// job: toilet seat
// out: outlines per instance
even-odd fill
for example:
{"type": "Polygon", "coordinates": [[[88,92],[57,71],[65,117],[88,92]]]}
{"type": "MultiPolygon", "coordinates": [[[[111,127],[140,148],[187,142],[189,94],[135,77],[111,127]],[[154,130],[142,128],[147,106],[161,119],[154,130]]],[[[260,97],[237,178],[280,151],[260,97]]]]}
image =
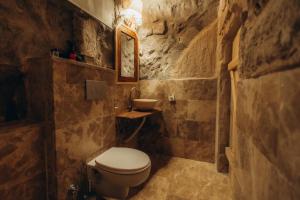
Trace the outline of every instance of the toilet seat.
{"type": "Polygon", "coordinates": [[[143,171],[152,165],[149,156],[143,152],[135,149],[130,148],[118,147],[112,147],[100,155],[95,159],[95,163],[96,163],[95,167],[112,173],[121,174],[135,174],[143,171]]]}

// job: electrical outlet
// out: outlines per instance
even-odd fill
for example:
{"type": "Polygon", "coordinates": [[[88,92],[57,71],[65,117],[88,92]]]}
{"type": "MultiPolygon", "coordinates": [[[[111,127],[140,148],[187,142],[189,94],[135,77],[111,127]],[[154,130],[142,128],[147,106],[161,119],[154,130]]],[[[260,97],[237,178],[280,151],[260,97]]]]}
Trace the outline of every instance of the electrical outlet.
{"type": "Polygon", "coordinates": [[[169,102],[172,102],[170,103],[175,102],[176,102],[176,99],[174,94],[170,95],[168,97],[169,102]]]}

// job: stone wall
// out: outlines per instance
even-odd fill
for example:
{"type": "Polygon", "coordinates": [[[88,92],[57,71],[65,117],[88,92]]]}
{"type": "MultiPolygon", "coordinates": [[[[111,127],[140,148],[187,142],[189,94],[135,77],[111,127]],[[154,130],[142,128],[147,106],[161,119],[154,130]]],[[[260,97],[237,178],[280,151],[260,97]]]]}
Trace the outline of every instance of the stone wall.
{"type": "Polygon", "coordinates": [[[141,79],[162,79],[184,77],[209,77],[214,75],[214,51],[215,45],[214,38],[206,37],[207,32],[199,33],[216,19],[217,15],[217,11],[218,1],[214,0],[204,1],[192,1],[194,0],[182,1],[178,0],[174,1],[161,1],[157,0],[153,1],[144,1],[143,2],[143,23],[138,32],[140,40],[140,57],[141,79]],[[198,51],[193,54],[193,59],[187,61],[187,55],[196,49],[198,51]],[[200,42],[202,38],[211,39],[211,42],[203,43],[200,42]],[[196,63],[195,58],[199,61],[203,60],[203,63],[196,63]],[[200,44],[200,48],[194,48],[200,44]],[[200,56],[201,59],[197,59],[196,56],[200,56]],[[205,49],[209,51],[202,51],[205,49]],[[186,74],[181,75],[182,72],[186,74]]]}
{"type": "MultiPolygon", "coordinates": [[[[47,186],[40,183],[40,187],[49,189],[48,191],[42,190],[45,195],[47,191],[49,199],[57,199],[56,164],[56,145],[54,117],[53,80],[51,67],[53,62],[49,57],[50,49],[54,48],[58,48],[63,51],[67,50],[68,46],[67,41],[73,41],[78,51],[83,54],[90,57],[92,62],[106,68],[113,68],[114,63],[113,44],[113,30],[87,15],[82,13],[75,7],[65,1],[51,0],[31,0],[21,1],[14,0],[0,2],[0,53],[0,81],[1,85],[0,90],[0,122],[5,119],[3,115],[4,112],[2,108],[6,99],[2,99],[6,95],[5,91],[12,91],[13,85],[6,81],[8,76],[13,77],[20,75],[24,76],[24,82],[17,94],[20,96],[22,106],[20,110],[23,112],[27,112],[25,118],[43,122],[43,128],[45,143],[41,141],[41,145],[45,145],[47,161],[47,186]]],[[[74,178],[73,170],[65,170],[66,175],[59,174],[62,181],[66,177],[70,176],[74,178]]],[[[28,196],[28,199],[43,199],[44,197],[38,197],[32,191],[32,198],[28,196]]],[[[66,187],[60,187],[60,195],[65,195],[66,187]]],[[[124,87],[117,88],[121,93],[124,97],[128,92],[122,92],[124,87]]],[[[78,184],[75,179],[71,179],[67,184],[72,183],[78,184]]],[[[26,141],[22,141],[20,145],[30,145],[26,141]]],[[[89,105],[81,109],[87,109],[85,113],[89,112],[89,105]]],[[[44,170],[45,165],[39,165],[40,170],[44,170]]],[[[81,84],[73,83],[74,89],[81,84]]],[[[121,99],[115,102],[122,102],[122,107],[125,103],[121,99]]],[[[3,194],[13,196],[14,194],[5,192],[3,194]]],[[[90,131],[96,134],[99,130],[90,131]]],[[[113,105],[112,101],[109,108],[112,109],[113,105]]],[[[18,176],[21,177],[25,174],[19,173],[18,176]]],[[[25,186],[19,190],[27,190],[25,186]]],[[[33,190],[34,186],[27,191],[29,192],[33,190]]],[[[73,114],[80,115],[81,113],[74,112],[73,114]]],[[[102,125],[102,118],[98,120],[102,125]]],[[[39,188],[36,188],[36,192],[39,193],[39,188]]],[[[69,108],[65,106],[62,111],[69,108]]],[[[79,70],[78,73],[85,73],[79,70]]],[[[72,81],[77,77],[72,77],[72,81]]],[[[77,130],[79,135],[81,130],[77,130]]],[[[86,75],[81,74],[83,78],[86,75]]],[[[13,134],[10,134],[13,140],[13,134]]],[[[113,78],[108,75],[108,78],[113,78]]],[[[34,180],[31,181],[35,184],[34,180]]]]}
{"type": "Polygon", "coordinates": [[[69,188],[71,184],[79,185],[82,192],[87,192],[88,183],[86,178],[85,162],[112,146],[117,145],[117,139],[115,117],[115,106],[121,111],[126,109],[129,92],[132,85],[115,85],[115,74],[113,70],[97,66],[59,58],[32,58],[28,65],[28,71],[31,80],[41,87],[36,87],[36,93],[32,94],[30,100],[35,99],[39,96],[39,101],[30,106],[32,111],[36,117],[41,117],[45,122],[47,134],[45,138],[47,142],[48,179],[49,195],[51,199],[63,199],[70,198],[69,188]],[[102,98],[98,100],[86,100],[85,80],[93,80],[104,81],[104,88],[102,98]],[[36,76],[38,74],[43,75],[42,79],[36,76]]]}
{"type": "MultiPolygon", "coordinates": [[[[217,82],[217,108],[216,131],[216,143],[215,158],[217,170],[220,172],[228,172],[228,161],[225,154],[225,148],[229,146],[229,140],[232,122],[231,115],[233,109],[232,104],[232,99],[231,90],[235,87],[231,87],[233,82],[231,79],[228,69],[229,64],[235,56],[233,50],[233,41],[237,34],[242,22],[243,18],[246,15],[239,7],[229,4],[229,1],[225,1],[221,0],[219,5],[218,14],[217,48],[216,49],[216,71],[218,79],[217,82]]],[[[239,46],[237,51],[239,54],[239,46]]]]}
{"type": "Polygon", "coordinates": [[[13,66],[19,66],[22,70],[22,65],[28,58],[35,57],[33,58],[49,55],[50,49],[57,48],[63,51],[68,48],[67,41],[74,41],[78,51],[94,58],[97,64],[102,64],[101,59],[107,59],[111,65],[113,59],[111,55],[112,54],[113,38],[112,30],[93,18],[81,12],[75,7],[65,1],[49,0],[41,0],[35,1],[31,0],[23,1],[11,0],[13,1],[4,1],[0,2],[0,27],[1,35],[0,44],[1,51],[0,60],[0,64],[5,64],[13,66]],[[87,47],[89,45],[93,46],[87,47]]]}
{"type": "Polygon", "coordinates": [[[142,149],[148,152],[158,154],[163,154],[210,162],[214,162],[214,155],[216,104],[216,79],[201,79],[197,79],[167,80],[144,80],[140,82],[141,98],[152,98],[159,99],[160,101],[158,106],[162,109],[162,114],[149,119],[140,134],[139,145],[142,149]],[[168,100],[168,94],[174,94],[176,98],[176,102],[171,104],[168,100]]]}
{"type": "Polygon", "coordinates": [[[13,200],[17,198],[24,199],[46,199],[46,192],[44,160],[43,132],[40,125],[38,124],[26,122],[20,122],[18,123],[12,123],[4,127],[0,127],[0,168],[1,172],[0,179],[0,199],[13,200]]]}
{"type": "MultiPolygon", "coordinates": [[[[183,157],[203,161],[214,162],[215,119],[216,117],[216,93],[215,58],[217,23],[216,21],[218,1],[157,1],[143,1],[143,25],[137,29],[140,40],[140,71],[141,75],[140,89],[142,98],[155,98],[161,101],[159,106],[162,110],[162,114],[149,119],[141,133],[139,140],[139,146],[144,150],[153,153],[159,153],[183,157]],[[176,103],[169,103],[168,96],[174,94],[176,99],[176,103]]],[[[117,11],[124,9],[120,3],[117,11]]]]}
{"type": "MultiPolygon", "coordinates": [[[[220,8],[223,13],[219,19],[221,23],[219,27],[224,37],[222,45],[230,47],[235,34],[226,34],[241,27],[238,68],[231,71],[234,75],[236,81],[233,85],[237,92],[232,96],[236,101],[232,115],[236,115],[236,119],[232,123],[230,146],[227,153],[230,163],[230,173],[234,199],[256,200],[267,199],[299,199],[300,176],[298,170],[300,166],[299,158],[300,128],[298,121],[300,116],[298,100],[300,96],[299,73],[300,60],[299,49],[300,42],[299,27],[299,11],[300,5],[298,0],[286,1],[281,0],[273,1],[260,1],[232,1],[222,1],[220,8]]],[[[223,55],[231,53],[229,48],[224,48],[223,55]]]]}
{"type": "Polygon", "coordinates": [[[109,27],[85,14],[77,12],[74,12],[73,17],[73,40],[76,45],[76,49],[82,54],[90,58],[86,60],[86,62],[97,65],[102,67],[114,69],[114,31],[109,27]]]}
{"type": "Polygon", "coordinates": [[[1,36],[0,41],[0,70],[1,74],[0,79],[1,84],[0,91],[0,121],[4,121],[8,118],[5,109],[12,103],[16,104],[16,116],[12,119],[19,119],[26,118],[27,104],[26,96],[29,91],[24,90],[24,84],[23,82],[26,77],[24,66],[28,58],[44,57],[49,55],[51,49],[58,48],[61,52],[66,51],[69,47],[68,41],[73,42],[78,52],[91,57],[92,62],[103,67],[113,68],[113,31],[108,27],[91,17],[80,12],[77,8],[66,1],[50,0],[31,0],[21,1],[13,0],[11,1],[4,1],[0,2],[0,32],[1,36]],[[10,103],[12,99],[17,99],[17,102],[10,103]],[[20,85],[14,86],[20,82],[20,85]]]}
{"type": "Polygon", "coordinates": [[[121,76],[124,77],[134,77],[134,55],[134,39],[123,33],[121,33],[121,66],[122,64],[121,71],[121,76]]]}
{"type": "Polygon", "coordinates": [[[50,50],[55,47],[62,49],[66,49],[66,41],[72,39],[72,23],[65,23],[72,21],[72,13],[68,10],[63,8],[62,4],[57,1],[49,1],[45,0],[33,1],[13,1],[1,1],[0,4],[0,50],[0,70],[1,74],[0,79],[1,84],[0,89],[0,121],[5,121],[22,119],[26,118],[27,105],[26,98],[27,93],[24,89],[24,79],[26,76],[22,73],[24,72],[23,65],[27,58],[40,56],[49,54],[50,50]],[[11,110],[15,109],[16,111],[12,114],[17,116],[7,117],[7,110],[11,110]],[[12,100],[17,98],[17,100],[12,100]]]}
{"type": "Polygon", "coordinates": [[[34,0],[22,1],[13,0],[11,1],[1,1],[0,6],[0,30],[1,34],[0,45],[1,52],[0,57],[0,64],[7,64],[22,67],[22,64],[27,58],[44,56],[49,54],[50,49],[55,48],[65,49],[67,44],[66,41],[72,39],[72,12],[65,8],[60,1],[52,0],[44,0],[32,1],[34,0]]]}
{"type": "Polygon", "coordinates": [[[232,139],[233,157],[234,163],[231,167],[231,172],[234,195],[235,199],[259,199],[298,199],[300,196],[299,189],[299,174],[298,170],[300,165],[299,156],[300,128],[298,123],[300,114],[299,111],[298,99],[300,94],[299,78],[300,72],[299,68],[287,71],[269,74],[255,79],[250,79],[244,80],[238,83],[237,119],[237,133],[232,139]]]}
{"type": "Polygon", "coordinates": [[[99,153],[114,145],[116,141],[114,105],[114,71],[102,68],[92,67],[88,65],[82,65],[74,64],[63,61],[55,60],[53,65],[54,105],[55,134],[56,138],[56,155],[57,163],[56,168],[57,177],[58,199],[65,199],[68,194],[68,189],[71,184],[84,185],[86,188],[85,171],[85,163],[87,159],[92,157],[94,153],[99,153]],[[105,81],[106,86],[104,98],[99,100],[86,100],[85,93],[85,80],[94,80],[105,81]]]}
{"type": "Polygon", "coordinates": [[[248,4],[248,17],[243,29],[241,39],[242,40],[240,53],[241,59],[240,73],[243,78],[255,77],[273,72],[291,68],[298,67],[299,63],[299,31],[299,1],[295,0],[287,1],[277,0],[273,2],[269,1],[260,1],[256,0],[248,4]]]}

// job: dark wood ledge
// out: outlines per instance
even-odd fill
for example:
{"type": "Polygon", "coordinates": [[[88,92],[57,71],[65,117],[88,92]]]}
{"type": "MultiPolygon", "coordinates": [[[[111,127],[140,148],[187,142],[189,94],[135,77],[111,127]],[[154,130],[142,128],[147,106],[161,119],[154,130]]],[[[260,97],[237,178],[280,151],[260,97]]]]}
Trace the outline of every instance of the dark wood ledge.
{"type": "Polygon", "coordinates": [[[161,112],[161,110],[155,109],[156,110],[148,111],[135,111],[135,110],[133,111],[123,112],[117,115],[116,117],[118,118],[133,119],[137,119],[147,117],[161,112]]]}

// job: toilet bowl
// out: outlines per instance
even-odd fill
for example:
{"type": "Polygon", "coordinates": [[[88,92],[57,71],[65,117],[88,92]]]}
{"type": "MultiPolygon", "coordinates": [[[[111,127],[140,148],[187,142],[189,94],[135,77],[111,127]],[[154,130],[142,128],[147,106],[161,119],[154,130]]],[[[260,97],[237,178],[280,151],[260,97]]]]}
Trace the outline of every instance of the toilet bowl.
{"type": "Polygon", "coordinates": [[[146,181],[149,176],[151,168],[151,162],[149,156],[143,152],[135,149],[120,147],[112,147],[106,151],[96,157],[87,163],[88,169],[88,177],[93,187],[98,194],[104,197],[107,197],[119,199],[124,199],[127,197],[130,187],[138,186],[139,185],[146,181]]]}

